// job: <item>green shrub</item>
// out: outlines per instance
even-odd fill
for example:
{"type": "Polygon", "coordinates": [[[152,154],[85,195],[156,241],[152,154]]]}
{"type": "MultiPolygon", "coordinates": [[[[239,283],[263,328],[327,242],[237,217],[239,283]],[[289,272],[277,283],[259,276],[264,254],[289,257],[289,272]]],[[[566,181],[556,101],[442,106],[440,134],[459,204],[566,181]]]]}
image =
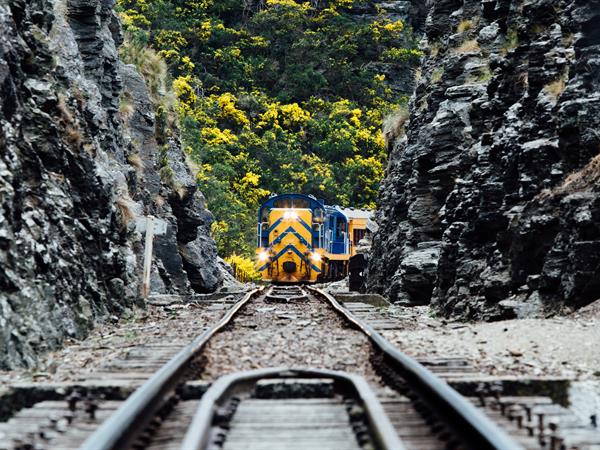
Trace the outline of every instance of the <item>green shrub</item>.
{"type": "Polygon", "coordinates": [[[503,45],[502,49],[505,53],[512,50],[516,49],[519,45],[518,32],[515,28],[510,28],[507,32],[504,44],[503,45]]]}

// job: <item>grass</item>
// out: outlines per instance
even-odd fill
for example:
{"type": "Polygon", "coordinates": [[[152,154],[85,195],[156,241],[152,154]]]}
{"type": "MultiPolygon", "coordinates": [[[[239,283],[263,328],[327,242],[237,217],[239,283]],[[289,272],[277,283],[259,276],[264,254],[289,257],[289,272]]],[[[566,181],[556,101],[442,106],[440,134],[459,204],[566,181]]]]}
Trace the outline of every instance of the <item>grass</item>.
{"type": "Polygon", "coordinates": [[[527,87],[529,83],[528,79],[529,73],[526,71],[525,71],[521,73],[518,78],[520,83],[525,87],[527,87]]]}
{"type": "Polygon", "coordinates": [[[480,51],[480,47],[478,42],[474,39],[470,39],[463,42],[460,46],[455,49],[456,53],[471,53],[480,51]]]}
{"type": "Polygon", "coordinates": [[[138,334],[134,331],[128,331],[130,330],[124,332],[122,336],[125,340],[133,340],[137,338],[138,334]]]}
{"type": "Polygon", "coordinates": [[[562,41],[563,45],[567,46],[571,46],[575,42],[576,36],[574,33],[567,33],[562,37],[562,41]]]}
{"type": "Polygon", "coordinates": [[[457,29],[457,33],[463,33],[472,30],[475,26],[475,20],[473,19],[469,19],[467,20],[463,20],[458,24],[457,29]]]}
{"type": "Polygon", "coordinates": [[[86,101],[86,99],[84,93],[78,88],[74,88],[72,91],[73,98],[77,101],[78,106],[81,111],[85,105],[86,101]]]}
{"type": "Polygon", "coordinates": [[[479,75],[477,79],[478,82],[486,82],[492,79],[492,73],[489,67],[485,65],[480,71],[479,75]]]}
{"type": "Polygon", "coordinates": [[[160,195],[156,195],[154,198],[154,203],[157,207],[161,207],[166,203],[165,198],[160,195]]]}
{"type": "Polygon", "coordinates": [[[533,25],[531,29],[533,33],[538,34],[538,35],[541,34],[547,30],[547,26],[544,25],[539,23],[537,23],[533,25]]]}
{"type": "Polygon", "coordinates": [[[70,110],[67,105],[65,97],[63,94],[59,94],[58,97],[57,107],[61,115],[61,119],[66,125],[75,123],[75,120],[70,110]]]}
{"type": "Polygon", "coordinates": [[[66,126],[65,133],[66,139],[69,144],[78,149],[82,142],[82,134],[79,128],[76,124],[71,124],[66,126]]]}
{"type": "Polygon", "coordinates": [[[510,28],[507,32],[506,36],[505,41],[502,47],[502,52],[506,53],[517,48],[519,44],[518,33],[515,28],[510,28]]]}
{"type": "Polygon", "coordinates": [[[117,199],[116,204],[118,210],[120,214],[122,221],[125,225],[134,220],[138,216],[132,208],[131,205],[132,200],[127,196],[122,196],[117,199]]]}
{"type": "Polygon", "coordinates": [[[386,145],[386,146],[398,138],[404,135],[405,129],[404,131],[405,125],[409,117],[409,112],[407,108],[401,107],[384,118],[382,130],[386,145]]]}
{"type": "Polygon", "coordinates": [[[444,71],[443,67],[439,67],[433,70],[430,80],[432,84],[433,83],[437,83],[440,82],[443,76],[444,72],[444,71]]]}
{"type": "Polygon", "coordinates": [[[84,151],[90,155],[90,156],[95,157],[96,155],[96,148],[90,143],[84,143],[82,147],[84,151]]]}
{"type": "Polygon", "coordinates": [[[600,181],[600,153],[594,157],[581,169],[568,175],[560,186],[553,189],[551,193],[555,195],[562,194],[567,194],[582,191],[597,186],[600,181]]]}
{"type": "Polygon", "coordinates": [[[128,93],[124,93],[120,100],[119,109],[119,114],[124,122],[128,122],[133,115],[135,111],[135,107],[133,101],[131,97],[128,93]]]}
{"type": "Polygon", "coordinates": [[[169,163],[168,156],[169,145],[165,144],[160,147],[159,154],[159,159],[160,167],[159,172],[161,180],[165,185],[173,187],[175,182],[175,173],[169,163]]]}
{"type": "Polygon", "coordinates": [[[162,167],[161,168],[159,172],[161,179],[165,184],[171,186],[174,182],[175,171],[168,165],[166,165],[162,167]]]}
{"type": "Polygon", "coordinates": [[[414,72],[414,78],[416,82],[419,82],[421,80],[422,76],[422,70],[419,66],[414,72]]]}
{"type": "Polygon", "coordinates": [[[467,83],[486,83],[492,79],[492,73],[489,67],[487,65],[480,68],[478,73],[476,74],[478,75],[472,75],[467,79],[467,83]]]}
{"type": "Polygon", "coordinates": [[[160,168],[159,172],[161,180],[165,185],[171,187],[172,189],[179,197],[182,201],[188,194],[188,191],[186,187],[180,184],[175,178],[175,173],[173,169],[169,163],[167,154],[169,146],[166,144],[161,146],[160,153],[160,168]]]}
{"type": "Polygon", "coordinates": [[[201,167],[196,161],[195,162],[191,156],[191,148],[187,146],[184,150],[186,163],[191,172],[195,179],[201,171],[201,167]]]}
{"type": "Polygon", "coordinates": [[[143,161],[141,157],[138,153],[133,153],[129,155],[128,154],[127,160],[129,164],[136,168],[138,170],[143,170],[144,166],[143,161]]]}
{"type": "Polygon", "coordinates": [[[179,197],[180,201],[184,199],[188,193],[188,192],[187,188],[180,184],[181,183],[173,182],[172,187],[174,191],[179,197]]]}
{"type": "Polygon", "coordinates": [[[65,127],[64,135],[67,142],[73,148],[79,150],[81,146],[83,139],[82,133],[78,123],[68,107],[65,96],[59,93],[58,97],[57,108],[60,113],[62,123],[65,127]]]}
{"type": "Polygon", "coordinates": [[[556,80],[549,83],[544,86],[543,90],[548,94],[556,101],[557,101],[564,91],[566,87],[567,76],[563,75],[556,80]]]}
{"type": "Polygon", "coordinates": [[[144,78],[148,87],[151,99],[155,106],[164,101],[167,94],[170,90],[168,88],[168,68],[166,63],[162,57],[154,50],[148,47],[137,44],[127,37],[120,48],[120,53],[121,57],[125,63],[135,65],[144,78]]]}

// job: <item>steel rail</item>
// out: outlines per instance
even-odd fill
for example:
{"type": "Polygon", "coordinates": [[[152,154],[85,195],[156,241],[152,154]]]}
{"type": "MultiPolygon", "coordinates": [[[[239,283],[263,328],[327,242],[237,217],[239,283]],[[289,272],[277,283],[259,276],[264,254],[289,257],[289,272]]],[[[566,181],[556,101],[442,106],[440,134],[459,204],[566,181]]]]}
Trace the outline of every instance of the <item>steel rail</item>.
{"type": "Polygon", "coordinates": [[[345,387],[349,387],[361,402],[365,410],[372,435],[379,450],[402,450],[406,448],[402,443],[377,397],[364,378],[360,376],[343,372],[322,369],[300,368],[269,368],[233,373],[220,377],[207,391],[203,396],[185,436],[181,450],[203,450],[207,448],[214,416],[220,403],[240,384],[253,384],[260,379],[269,378],[331,378],[345,387]]]}
{"type": "Polygon", "coordinates": [[[435,412],[441,414],[443,418],[454,425],[454,431],[468,442],[473,444],[477,450],[520,450],[524,449],[494,423],[481,411],[447,384],[418,362],[396,348],[372,327],[358,318],[338,302],[332,295],[317,288],[307,286],[308,289],[326,299],[339,314],[367,335],[378,350],[382,352],[388,360],[399,368],[402,378],[408,381],[411,387],[417,387],[417,392],[422,395],[436,408],[435,412]]]}
{"type": "Polygon", "coordinates": [[[263,291],[264,287],[260,287],[249,292],[231,308],[227,312],[217,323],[198,336],[163,366],[133,393],[81,446],[79,450],[122,450],[127,448],[134,442],[138,435],[150,421],[163,404],[163,400],[166,394],[177,386],[180,377],[193,357],[204,347],[211,337],[228,324],[238,311],[250,301],[258,293],[263,291]]]}

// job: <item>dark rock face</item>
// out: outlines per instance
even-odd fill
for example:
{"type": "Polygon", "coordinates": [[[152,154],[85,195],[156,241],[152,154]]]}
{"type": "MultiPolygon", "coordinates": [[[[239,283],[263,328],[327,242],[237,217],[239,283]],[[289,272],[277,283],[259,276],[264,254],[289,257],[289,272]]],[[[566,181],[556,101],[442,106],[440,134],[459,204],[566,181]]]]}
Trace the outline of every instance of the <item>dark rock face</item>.
{"type": "MultiPolygon", "coordinates": [[[[35,353],[56,347],[66,335],[80,337],[88,330],[96,315],[119,314],[135,300],[135,274],[127,234],[115,205],[117,189],[125,180],[109,176],[94,160],[111,147],[120,145],[114,113],[102,105],[102,98],[111,94],[91,77],[73,85],[67,80],[77,64],[81,65],[83,60],[73,61],[69,59],[77,50],[75,35],[63,16],[59,16],[48,1],[21,2],[0,5],[0,96],[2,108],[0,112],[0,205],[0,367],[33,363],[35,353]]],[[[98,16],[96,37],[99,41],[108,30],[107,16],[98,16]]],[[[102,55],[95,55],[102,61],[116,55],[114,45],[102,55]]]]}
{"type": "Polygon", "coordinates": [[[600,297],[600,241],[599,210],[600,89],[600,1],[566,0],[464,0],[438,0],[432,5],[427,19],[426,36],[430,50],[424,59],[421,76],[412,99],[407,135],[393,145],[386,176],[380,192],[378,219],[381,228],[375,238],[369,273],[370,288],[388,294],[393,301],[417,304],[432,302],[444,313],[462,317],[491,319],[512,316],[544,314],[564,306],[578,307],[600,297]]]}
{"type": "Polygon", "coordinates": [[[0,5],[0,369],[34,364],[37,353],[58,347],[65,337],[83,337],[97,319],[121,314],[138,300],[141,269],[142,236],[134,232],[133,215],[153,214],[170,221],[170,234],[158,241],[156,252],[160,277],[155,277],[155,290],[183,291],[191,287],[179,250],[181,245],[202,238],[205,251],[197,256],[211,259],[194,263],[203,266],[206,275],[200,282],[194,273],[192,285],[204,292],[216,288],[222,277],[212,241],[206,237],[211,215],[205,209],[178,144],[175,140],[168,146],[175,179],[185,179],[187,191],[181,199],[176,188],[160,180],[159,148],[154,137],[154,114],[142,79],[134,68],[120,65],[116,47],[121,41],[120,27],[110,2],[98,0],[11,0],[0,5]],[[133,117],[125,125],[119,111],[124,82],[136,98],[133,117]],[[139,152],[144,167],[135,168],[129,158],[139,152]]]}

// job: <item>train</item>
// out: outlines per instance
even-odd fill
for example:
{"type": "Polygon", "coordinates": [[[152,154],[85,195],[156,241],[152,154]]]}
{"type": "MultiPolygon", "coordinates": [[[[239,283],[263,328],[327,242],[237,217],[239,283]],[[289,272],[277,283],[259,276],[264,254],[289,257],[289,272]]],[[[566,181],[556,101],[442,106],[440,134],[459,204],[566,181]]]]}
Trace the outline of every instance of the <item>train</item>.
{"type": "Polygon", "coordinates": [[[293,193],[272,196],[260,205],[258,213],[256,258],[258,271],[264,281],[283,284],[298,283],[313,283],[340,280],[348,274],[349,262],[356,255],[359,244],[368,232],[368,225],[373,211],[329,205],[311,195],[293,193]]]}

